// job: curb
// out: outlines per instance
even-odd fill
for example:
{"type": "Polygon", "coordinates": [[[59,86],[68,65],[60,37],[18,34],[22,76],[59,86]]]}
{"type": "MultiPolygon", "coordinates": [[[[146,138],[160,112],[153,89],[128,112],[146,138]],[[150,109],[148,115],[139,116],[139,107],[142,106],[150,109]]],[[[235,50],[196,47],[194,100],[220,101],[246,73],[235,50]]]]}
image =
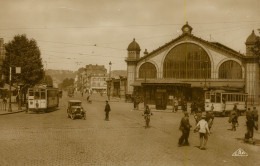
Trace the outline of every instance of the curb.
{"type": "Polygon", "coordinates": [[[0,113],[0,117],[2,115],[14,114],[18,113],[25,112],[25,110],[19,110],[21,111],[12,112],[0,113]]]}

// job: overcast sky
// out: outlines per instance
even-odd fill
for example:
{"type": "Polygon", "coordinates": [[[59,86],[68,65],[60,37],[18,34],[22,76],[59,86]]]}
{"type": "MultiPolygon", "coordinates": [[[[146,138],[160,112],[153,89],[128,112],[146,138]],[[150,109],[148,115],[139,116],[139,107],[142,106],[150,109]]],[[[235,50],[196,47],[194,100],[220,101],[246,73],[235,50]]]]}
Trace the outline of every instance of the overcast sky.
{"type": "Polygon", "coordinates": [[[0,38],[3,38],[6,43],[12,39],[16,34],[26,34],[28,38],[33,38],[37,41],[41,51],[44,64],[46,69],[56,69],[75,70],[88,64],[94,64],[105,65],[108,70],[108,62],[112,61],[112,70],[116,70],[121,69],[126,70],[126,63],[124,60],[127,55],[126,49],[134,37],[141,47],[142,56],[145,48],[150,52],[167,42],[178,37],[181,33],[181,28],[187,20],[193,28],[193,34],[206,40],[219,42],[229,47],[238,51],[245,52],[245,41],[254,29],[257,35],[260,33],[256,30],[260,28],[260,0],[159,0],[52,0],[0,0],[0,38]]]}

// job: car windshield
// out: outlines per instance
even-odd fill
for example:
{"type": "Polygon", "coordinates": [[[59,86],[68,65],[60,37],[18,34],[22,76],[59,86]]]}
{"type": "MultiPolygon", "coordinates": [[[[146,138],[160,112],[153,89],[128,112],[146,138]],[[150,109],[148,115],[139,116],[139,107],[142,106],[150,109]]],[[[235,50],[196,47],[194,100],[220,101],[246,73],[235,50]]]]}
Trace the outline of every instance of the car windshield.
{"type": "Polygon", "coordinates": [[[70,103],[70,106],[81,106],[81,102],[72,102],[74,103],[70,103]]]}

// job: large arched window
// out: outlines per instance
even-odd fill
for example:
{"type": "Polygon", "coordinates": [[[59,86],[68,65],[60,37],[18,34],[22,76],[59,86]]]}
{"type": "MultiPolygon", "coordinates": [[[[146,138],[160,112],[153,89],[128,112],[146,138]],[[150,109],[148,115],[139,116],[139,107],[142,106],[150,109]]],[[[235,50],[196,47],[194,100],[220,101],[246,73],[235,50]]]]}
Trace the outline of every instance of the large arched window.
{"type": "Polygon", "coordinates": [[[143,64],[142,64],[139,69],[139,78],[156,78],[157,74],[157,72],[156,68],[152,63],[148,62],[147,62],[143,64]]]}
{"type": "Polygon", "coordinates": [[[195,44],[189,43],[185,43],[177,46],[172,49],[166,56],[165,61],[164,59],[163,74],[164,78],[184,78],[193,79],[210,78],[211,76],[211,63],[208,55],[204,49],[199,46],[195,44]]]}
{"type": "Polygon", "coordinates": [[[231,60],[229,60],[225,62],[220,65],[219,70],[219,78],[222,79],[242,79],[242,68],[240,64],[235,61],[231,60]]]}

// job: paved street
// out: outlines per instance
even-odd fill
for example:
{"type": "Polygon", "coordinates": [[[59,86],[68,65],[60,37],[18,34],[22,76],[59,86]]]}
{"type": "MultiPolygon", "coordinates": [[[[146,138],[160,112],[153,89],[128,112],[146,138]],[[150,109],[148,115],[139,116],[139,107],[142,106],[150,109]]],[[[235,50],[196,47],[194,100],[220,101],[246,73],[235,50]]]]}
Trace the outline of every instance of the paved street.
{"type": "MultiPolygon", "coordinates": [[[[180,120],[183,115],[181,112],[175,113],[159,111],[153,111],[154,115],[151,118],[151,128],[147,129],[144,128],[144,121],[141,111],[131,110],[133,104],[118,100],[113,99],[110,103],[112,111],[110,121],[104,121],[105,115],[104,111],[105,101],[105,97],[95,96],[92,97],[92,104],[82,103],[87,112],[87,120],[78,119],[72,120],[67,118],[66,111],[68,98],[64,96],[61,101],[59,109],[52,112],[39,114],[31,113],[20,113],[0,116],[0,165],[24,165],[28,166],[33,165],[96,165],[126,165],[130,166],[135,165],[142,166],[149,165],[185,165],[189,166],[204,165],[210,165],[233,166],[244,165],[253,166],[260,165],[260,136],[259,131],[255,133],[256,145],[252,145],[243,143],[242,139],[246,130],[245,121],[245,117],[239,117],[239,126],[236,132],[230,131],[231,126],[228,122],[228,118],[215,118],[212,134],[209,138],[206,152],[195,147],[199,145],[199,138],[198,133],[190,132],[190,146],[178,147],[177,143],[181,133],[178,129],[180,120]],[[248,153],[248,157],[232,157],[232,153],[241,148],[248,153]]],[[[191,123],[194,127],[195,123],[193,116],[190,116],[191,123]]],[[[77,98],[85,100],[86,96],[77,98]]]]}

